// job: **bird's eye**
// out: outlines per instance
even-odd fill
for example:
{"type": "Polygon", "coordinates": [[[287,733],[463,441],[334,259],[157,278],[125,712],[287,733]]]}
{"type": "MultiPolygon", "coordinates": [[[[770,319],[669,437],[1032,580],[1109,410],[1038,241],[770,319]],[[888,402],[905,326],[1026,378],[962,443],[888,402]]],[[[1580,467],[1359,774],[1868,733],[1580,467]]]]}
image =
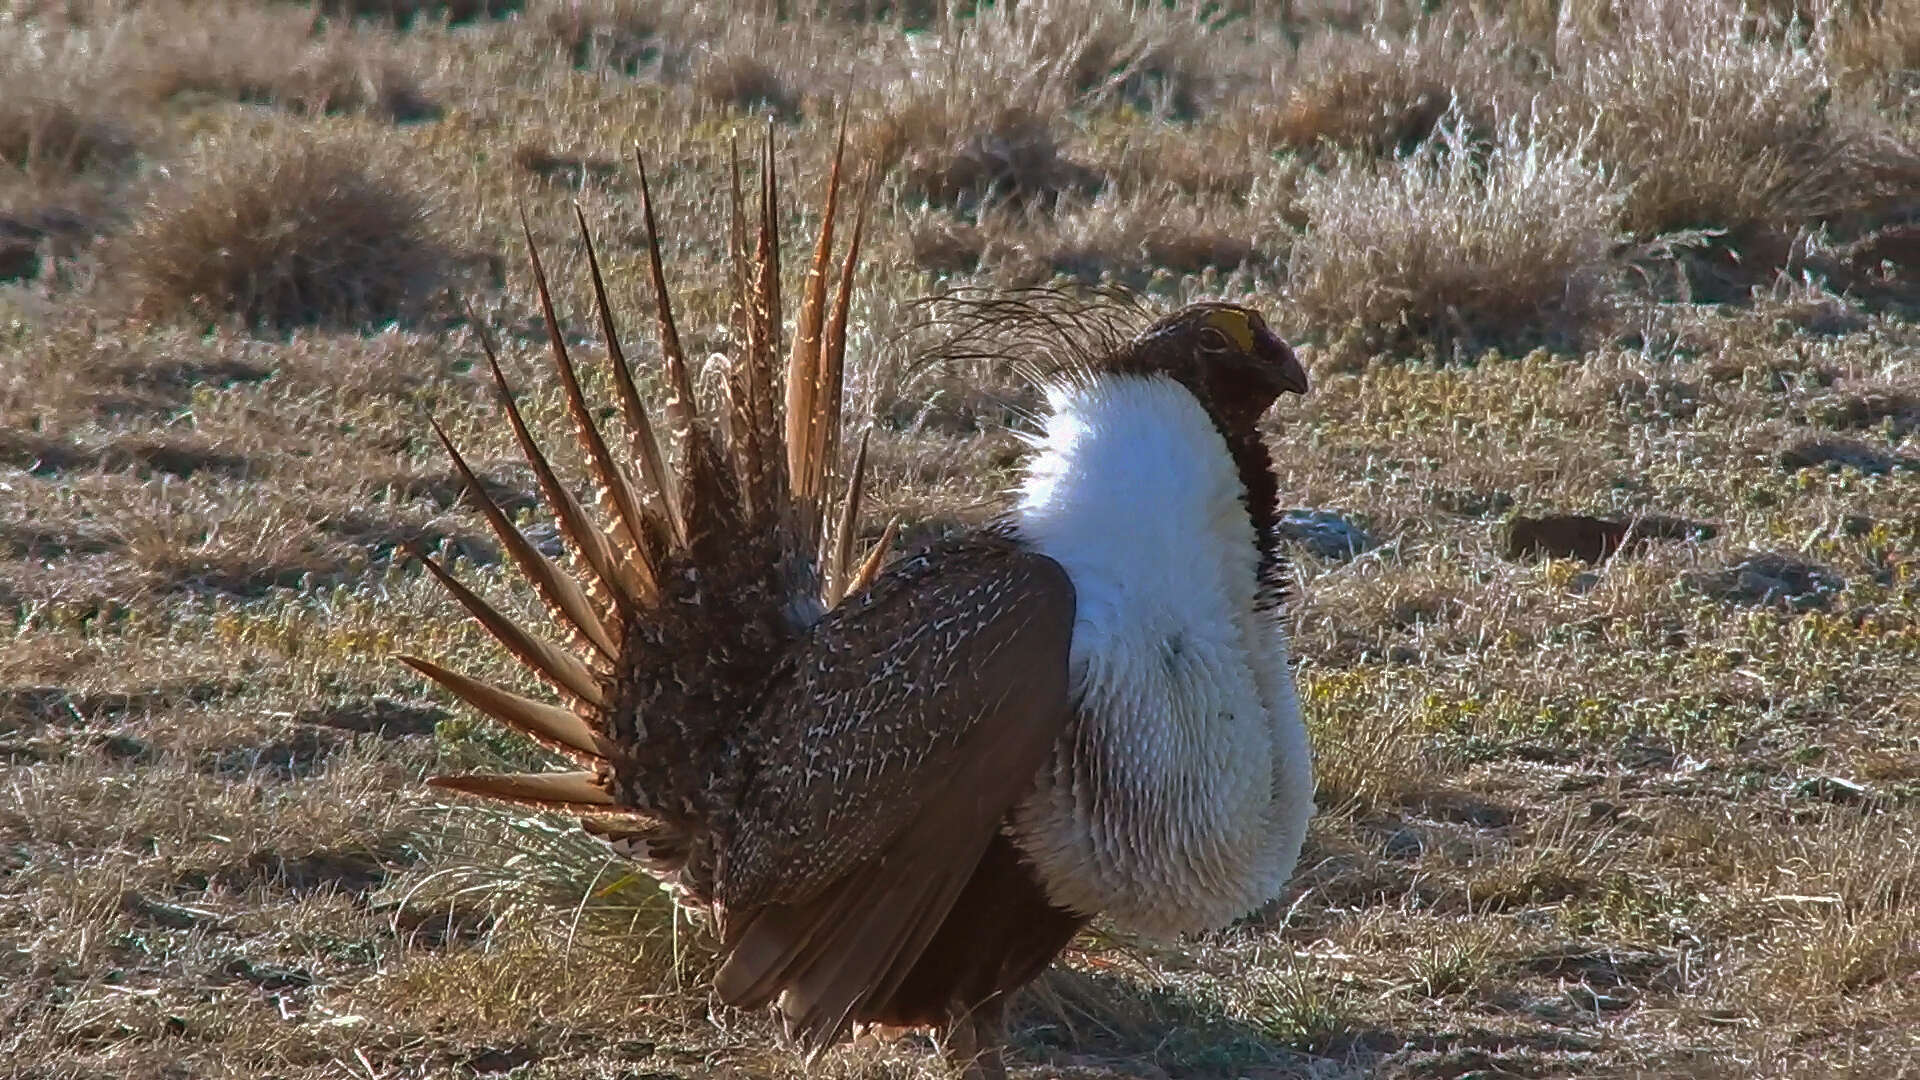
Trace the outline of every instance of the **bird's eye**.
{"type": "Polygon", "coordinates": [[[1232,343],[1226,334],[1221,330],[1212,326],[1206,326],[1201,329],[1199,336],[1199,345],[1202,351],[1213,353],[1226,353],[1232,351],[1232,343]]]}

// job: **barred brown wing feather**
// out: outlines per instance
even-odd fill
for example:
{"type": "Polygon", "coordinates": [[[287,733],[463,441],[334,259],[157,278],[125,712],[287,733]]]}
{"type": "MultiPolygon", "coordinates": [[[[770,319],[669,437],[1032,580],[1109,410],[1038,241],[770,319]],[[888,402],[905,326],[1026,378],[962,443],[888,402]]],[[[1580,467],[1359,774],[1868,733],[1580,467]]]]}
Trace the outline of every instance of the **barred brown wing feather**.
{"type": "Polygon", "coordinates": [[[723,1001],[751,1005],[781,995],[783,1011],[805,1041],[816,1046],[838,1037],[863,1008],[894,988],[942,922],[1010,807],[1026,793],[1069,716],[1068,655],[1075,610],[1073,588],[1060,566],[997,538],[975,536],[903,561],[881,576],[872,589],[827,616],[777,676],[759,729],[770,735],[741,805],[716,890],[726,915],[727,960],[715,982],[723,1001]]]}

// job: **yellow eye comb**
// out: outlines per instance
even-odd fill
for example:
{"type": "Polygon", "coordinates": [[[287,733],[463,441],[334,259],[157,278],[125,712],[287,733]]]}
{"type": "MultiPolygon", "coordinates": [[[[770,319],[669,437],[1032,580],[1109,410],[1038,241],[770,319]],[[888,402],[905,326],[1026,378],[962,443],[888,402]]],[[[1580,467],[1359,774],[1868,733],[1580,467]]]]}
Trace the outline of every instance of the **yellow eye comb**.
{"type": "Polygon", "coordinates": [[[1254,334],[1250,314],[1242,310],[1230,308],[1221,308],[1213,311],[1206,317],[1205,324],[1222,332],[1240,351],[1249,353],[1253,352],[1254,334]]]}

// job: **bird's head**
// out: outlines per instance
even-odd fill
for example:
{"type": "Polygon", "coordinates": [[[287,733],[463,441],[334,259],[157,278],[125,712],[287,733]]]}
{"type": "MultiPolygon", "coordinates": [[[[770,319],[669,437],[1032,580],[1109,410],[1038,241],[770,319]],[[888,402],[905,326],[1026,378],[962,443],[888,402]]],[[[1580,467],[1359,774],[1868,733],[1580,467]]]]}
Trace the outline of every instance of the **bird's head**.
{"type": "Polygon", "coordinates": [[[1226,303],[1197,303],[1159,319],[1135,337],[1127,349],[1124,367],[1135,372],[1164,374],[1190,390],[1229,432],[1250,433],[1258,420],[1283,392],[1306,393],[1309,385],[1305,370],[1292,349],[1268,327],[1261,314],[1248,308],[1226,303]]]}

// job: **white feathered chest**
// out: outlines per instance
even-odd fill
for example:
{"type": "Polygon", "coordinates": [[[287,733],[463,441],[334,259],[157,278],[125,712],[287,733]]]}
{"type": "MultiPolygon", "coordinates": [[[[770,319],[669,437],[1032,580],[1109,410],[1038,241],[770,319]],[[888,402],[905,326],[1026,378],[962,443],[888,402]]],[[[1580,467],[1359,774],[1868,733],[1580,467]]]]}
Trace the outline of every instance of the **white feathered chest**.
{"type": "Polygon", "coordinates": [[[1257,611],[1258,551],[1234,460],[1205,410],[1186,389],[1163,377],[1114,376],[1049,392],[1051,410],[1014,511],[1023,542],[1064,566],[1077,592],[1071,657],[1078,714],[1033,793],[1015,813],[1013,833],[1057,905],[1102,914],[1127,929],[1160,937],[1221,926],[1278,894],[1294,866],[1312,807],[1312,767],[1283,635],[1274,613],[1257,611]]]}

